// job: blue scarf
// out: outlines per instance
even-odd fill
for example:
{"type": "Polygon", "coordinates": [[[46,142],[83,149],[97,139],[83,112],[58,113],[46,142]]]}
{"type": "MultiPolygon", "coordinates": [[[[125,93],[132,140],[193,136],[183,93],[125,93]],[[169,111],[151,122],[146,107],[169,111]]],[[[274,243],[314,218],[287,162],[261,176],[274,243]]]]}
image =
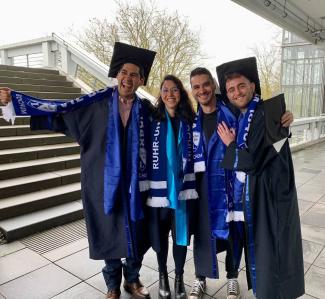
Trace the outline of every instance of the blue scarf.
{"type": "MultiPolygon", "coordinates": [[[[256,273],[255,250],[254,236],[253,223],[253,212],[251,208],[250,196],[249,181],[249,177],[245,172],[236,171],[236,176],[234,184],[234,207],[238,210],[234,210],[234,216],[236,213],[240,213],[243,215],[240,217],[244,218],[243,211],[243,205],[242,201],[245,200],[246,219],[241,220],[234,217],[233,221],[246,221],[248,240],[248,245],[249,265],[250,269],[252,286],[254,294],[256,295],[256,273]],[[245,188],[246,192],[243,194],[245,188]]],[[[253,117],[255,111],[260,101],[260,99],[256,94],[250,102],[241,122],[241,125],[238,132],[237,137],[237,147],[240,149],[248,149],[247,140],[248,136],[250,127],[253,117]]],[[[238,151],[237,149],[235,160],[234,169],[236,169],[238,164],[238,151]]],[[[235,242],[234,246],[236,251],[237,244],[235,242]]],[[[237,260],[239,261],[241,257],[237,256],[237,260]]]]}
{"type": "MultiPolygon", "coordinates": [[[[200,106],[193,127],[194,162],[195,172],[203,172],[207,171],[208,183],[208,199],[210,226],[211,232],[214,237],[220,239],[227,239],[229,234],[229,228],[226,219],[228,211],[227,203],[232,200],[233,189],[232,188],[232,172],[227,170],[221,169],[219,165],[224,157],[225,147],[215,131],[208,144],[206,144],[205,138],[202,126],[202,110],[200,106]]],[[[217,119],[216,128],[221,122],[225,122],[230,127],[236,127],[236,120],[228,108],[220,101],[217,102],[217,119]]]]}
{"type": "MultiPolygon", "coordinates": [[[[140,99],[136,97],[132,106],[130,115],[131,119],[130,127],[128,131],[128,152],[131,153],[131,177],[129,189],[129,201],[131,220],[135,221],[143,218],[143,212],[140,192],[148,190],[149,185],[147,180],[146,163],[145,128],[148,128],[148,124],[145,124],[145,119],[140,99]]],[[[122,163],[120,137],[121,124],[120,120],[118,103],[119,99],[117,88],[113,93],[113,96],[109,98],[109,113],[107,126],[106,147],[106,157],[104,171],[104,210],[106,214],[111,214],[114,208],[121,177],[122,163]]]]}
{"type": "MultiPolygon", "coordinates": [[[[120,123],[119,121],[118,98],[118,90],[108,87],[66,102],[61,101],[43,100],[13,91],[11,92],[12,100],[11,104],[3,109],[7,109],[5,114],[13,117],[26,115],[37,116],[52,116],[57,113],[65,113],[81,107],[86,106],[101,100],[108,98],[110,107],[107,126],[106,149],[106,160],[104,170],[104,210],[106,214],[111,214],[115,203],[117,189],[119,184],[121,173],[121,160],[119,130],[120,123]],[[8,112],[12,107],[14,111],[8,112]]],[[[144,129],[148,127],[147,119],[143,111],[140,99],[136,97],[132,108],[131,133],[132,131],[130,145],[132,150],[131,169],[131,182],[129,188],[129,201],[131,220],[136,221],[143,217],[142,205],[140,195],[140,191],[148,190],[147,171],[147,162],[145,139],[146,134],[144,129]]]]}
{"type": "Polygon", "coordinates": [[[186,204],[185,200],[194,199],[198,197],[196,190],[196,184],[193,166],[192,149],[192,129],[190,125],[183,121],[181,121],[177,143],[176,145],[173,129],[168,114],[167,121],[161,122],[153,122],[152,133],[152,154],[151,175],[149,196],[147,201],[147,205],[153,207],[167,207],[175,209],[176,227],[176,244],[187,246],[189,242],[188,237],[186,204]],[[179,180],[179,173],[183,173],[183,179],[179,180]]]}
{"type": "MultiPolygon", "coordinates": [[[[243,191],[246,178],[246,174],[241,171],[235,171],[234,188],[234,195],[233,202],[229,203],[229,207],[228,212],[227,221],[244,221],[243,206],[242,200],[243,196],[243,191]]],[[[247,137],[249,132],[250,126],[253,116],[253,115],[260,100],[256,95],[250,102],[247,109],[245,113],[240,115],[238,128],[237,139],[237,146],[239,149],[243,149],[247,148],[247,137]]],[[[236,150],[236,155],[234,169],[238,168],[237,167],[238,161],[238,150],[236,150]]]]}

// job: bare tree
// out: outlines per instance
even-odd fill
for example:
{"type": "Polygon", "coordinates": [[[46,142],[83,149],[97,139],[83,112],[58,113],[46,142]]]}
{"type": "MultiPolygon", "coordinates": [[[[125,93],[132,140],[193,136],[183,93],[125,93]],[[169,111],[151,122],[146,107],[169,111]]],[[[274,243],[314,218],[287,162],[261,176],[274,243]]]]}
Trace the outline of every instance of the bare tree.
{"type": "Polygon", "coordinates": [[[170,13],[165,10],[158,10],[154,1],[147,1],[141,0],[136,4],[130,4],[126,1],[116,0],[118,8],[115,20],[100,20],[96,18],[89,20],[89,25],[82,34],[75,35],[80,45],[86,50],[94,54],[105,64],[109,64],[112,53],[112,49],[115,41],[121,41],[126,42],[135,46],[146,48],[157,51],[156,58],[146,88],[150,92],[156,94],[162,79],[166,74],[174,74],[182,80],[188,81],[189,72],[201,57],[199,33],[191,30],[188,21],[176,12],[170,13]]]}
{"type": "Polygon", "coordinates": [[[281,84],[280,80],[281,72],[281,45],[280,36],[281,32],[277,32],[273,40],[274,42],[271,44],[259,44],[254,46],[251,50],[257,61],[260,81],[262,93],[262,98],[267,99],[271,97],[280,91],[281,84]]]}

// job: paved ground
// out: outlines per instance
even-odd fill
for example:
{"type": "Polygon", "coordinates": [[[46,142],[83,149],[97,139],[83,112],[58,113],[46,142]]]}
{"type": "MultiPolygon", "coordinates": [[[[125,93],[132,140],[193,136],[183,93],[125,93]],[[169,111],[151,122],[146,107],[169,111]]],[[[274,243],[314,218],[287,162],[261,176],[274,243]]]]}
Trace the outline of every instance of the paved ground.
{"type": "MultiPolygon", "coordinates": [[[[88,256],[87,240],[85,236],[83,220],[79,222],[59,228],[5,245],[0,245],[0,299],[18,299],[54,298],[58,299],[69,298],[104,298],[106,290],[101,274],[102,262],[90,260],[88,256]]],[[[294,154],[294,159],[296,182],[298,191],[303,241],[305,268],[306,294],[302,298],[325,298],[325,141],[323,143],[313,147],[294,154]]],[[[155,255],[151,249],[145,257],[141,273],[141,279],[150,290],[153,299],[157,298],[158,275],[155,255]]],[[[224,253],[218,256],[221,278],[217,280],[208,280],[207,294],[206,298],[225,298],[225,286],[226,282],[224,266],[224,253]]],[[[194,276],[192,253],[189,249],[185,270],[185,281],[189,289],[194,276]]],[[[251,292],[246,291],[245,270],[241,269],[239,278],[242,291],[242,298],[254,298],[251,292]]],[[[170,256],[168,262],[171,287],[173,286],[174,266],[170,256]]],[[[127,299],[128,295],[123,293],[122,298],[127,299]]]]}

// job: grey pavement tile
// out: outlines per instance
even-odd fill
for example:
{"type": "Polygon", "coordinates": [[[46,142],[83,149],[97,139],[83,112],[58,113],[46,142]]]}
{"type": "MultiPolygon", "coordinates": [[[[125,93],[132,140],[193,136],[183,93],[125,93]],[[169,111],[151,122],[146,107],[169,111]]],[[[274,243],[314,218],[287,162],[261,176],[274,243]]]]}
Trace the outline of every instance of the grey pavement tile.
{"type": "Polygon", "coordinates": [[[16,241],[9,243],[0,245],[0,257],[2,257],[6,255],[14,252],[25,248],[25,245],[18,241],[16,241]]]}
{"type": "Polygon", "coordinates": [[[49,264],[49,261],[29,249],[25,248],[25,249],[20,250],[0,258],[0,284],[2,284],[18,277],[39,268],[49,264]]]}
{"type": "MultiPolygon", "coordinates": [[[[244,299],[256,299],[252,291],[253,290],[248,290],[247,287],[246,272],[244,271],[240,271],[239,273],[238,280],[240,287],[241,297],[239,298],[244,299]]],[[[213,295],[213,298],[219,299],[223,299],[227,297],[226,296],[227,287],[225,284],[217,293],[213,295]]]]}
{"type": "Polygon", "coordinates": [[[11,299],[41,299],[50,298],[55,295],[67,289],[80,282],[78,278],[72,275],[58,267],[52,264],[46,266],[25,275],[0,286],[0,291],[6,298],[11,299]]]}
{"type": "Polygon", "coordinates": [[[301,183],[304,184],[311,180],[314,176],[315,178],[315,174],[306,173],[300,172],[295,170],[295,180],[297,183],[301,183]]]}
{"type": "Polygon", "coordinates": [[[304,200],[313,202],[317,202],[324,194],[325,196],[325,190],[322,188],[321,188],[318,186],[304,184],[301,187],[297,188],[298,199],[300,200],[304,200]]]}
{"type": "Polygon", "coordinates": [[[82,238],[78,240],[48,252],[44,254],[43,255],[43,256],[51,261],[56,261],[86,248],[88,248],[88,242],[87,238],[82,238]]]}
{"type": "Polygon", "coordinates": [[[319,199],[318,203],[323,204],[325,204],[325,195],[323,196],[319,199]]]}
{"type": "Polygon", "coordinates": [[[301,221],[302,223],[311,225],[318,226],[324,228],[325,228],[325,205],[317,204],[314,205],[314,206],[301,216],[301,221]]]}
{"type": "Polygon", "coordinates": [[[298,200],[299,210],[299,214],[301,215],[303,214],[311,208],[315,203],[313,202],[302,200],[298,200]]]}
{"type": "Polygon", "coordinates": [[[322,268],[325,268],[325,247],[316,259],[314,263],[314,265],[322,268]]]}
{"type": "Polygon", "coordinates": [[[103,293],[89,285],[85,283],[81,283],[63,292],[56,296],[52,297],[54,299],[72,299],[76,298],[81,299],[90,299],[88,298],[97,299],[103,299],[104,297],[104,293],[103,293]]]}
{"type": "Polygon", "coordinates": [[[313,296],[317,298],[324,298],[325,290],[325,269],[314,266],[311,266],[306,275],[305,276],[305,288],[306,294],[313,296]]]}
{"type": "Polygon", "coordinates": [[[104,265],[104,261],[100,260],[93,260],[89,258],[89,254],[88,249],[85,249],[80,251],[62,259],[55,262],[58,265],[69,272],[84,280],[89,278],[98,273],[101,272],[104,265]]]}
{"type": "Polygon", "coordinates": [[[90,278],[84,281],[87,283],[104,293],[108,292],[107,291],[107,289],[105,281],[103,277],[102,273],[99,273],[90,278]]]}
{"type": "Polygon", "coordinates": [[[148,287],[149,286],[153,284],[159,280],[159,272],[147,267],[143,265],[141,268],[140,273],[140,279],[143,284],[148,287]]]}
{"type": "Polygon", "coordinates": [[[304,262],[306,262],[310,264],[313,264],[315,260],[320,253],[324,247],[323,245],[309,241],[305,240],[302,241],[303,245],[303,256],[304,262]]]}
{"type": "Polygon", "coordinates": [[[309,269],[311,265],[311,264],[304,262],[304,274],[306,274],[306,273],[309,269]]]}
{"type": "Polygon", "coordinates": [[[303,296],[296,298],[299,299],[320,299],[322,298],[318,298],[308,295],[309,294],[304,294],[303,296]]]}
{"type": "Polygon", "coordinates": [[[311,241],[317,243],[324,245],[325,245],[325,229],[317,226],[309,225],[302,223],[301,222],[302,238],[305,240],[311,241]]]}
{"type": "Polygon", "coordinates": [[[318,174],[322,172],[321,170],[308,168],[302,168],[298,170],[301,172],[314,174],[318,174]]]}

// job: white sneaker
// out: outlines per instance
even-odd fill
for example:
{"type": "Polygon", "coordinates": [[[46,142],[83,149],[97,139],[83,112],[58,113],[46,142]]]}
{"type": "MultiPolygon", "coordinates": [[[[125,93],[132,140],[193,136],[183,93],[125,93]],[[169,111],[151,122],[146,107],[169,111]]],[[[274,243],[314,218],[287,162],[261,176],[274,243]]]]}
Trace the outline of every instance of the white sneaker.
{"type": "Polygon", "coordinates": [[[206,282],[205,280],[201,280],[198,279],[194,280],[191,292],[190,291],[189,298],[187,299],[200,299],[202,298],[206,288],[206,282]]]}
{"type": "Polygon", "coordinates": [[[239,284],[237,280],[238,279],[228,279],[227,286],[227,299],[240,299],[240,291],[239,284]]]}

